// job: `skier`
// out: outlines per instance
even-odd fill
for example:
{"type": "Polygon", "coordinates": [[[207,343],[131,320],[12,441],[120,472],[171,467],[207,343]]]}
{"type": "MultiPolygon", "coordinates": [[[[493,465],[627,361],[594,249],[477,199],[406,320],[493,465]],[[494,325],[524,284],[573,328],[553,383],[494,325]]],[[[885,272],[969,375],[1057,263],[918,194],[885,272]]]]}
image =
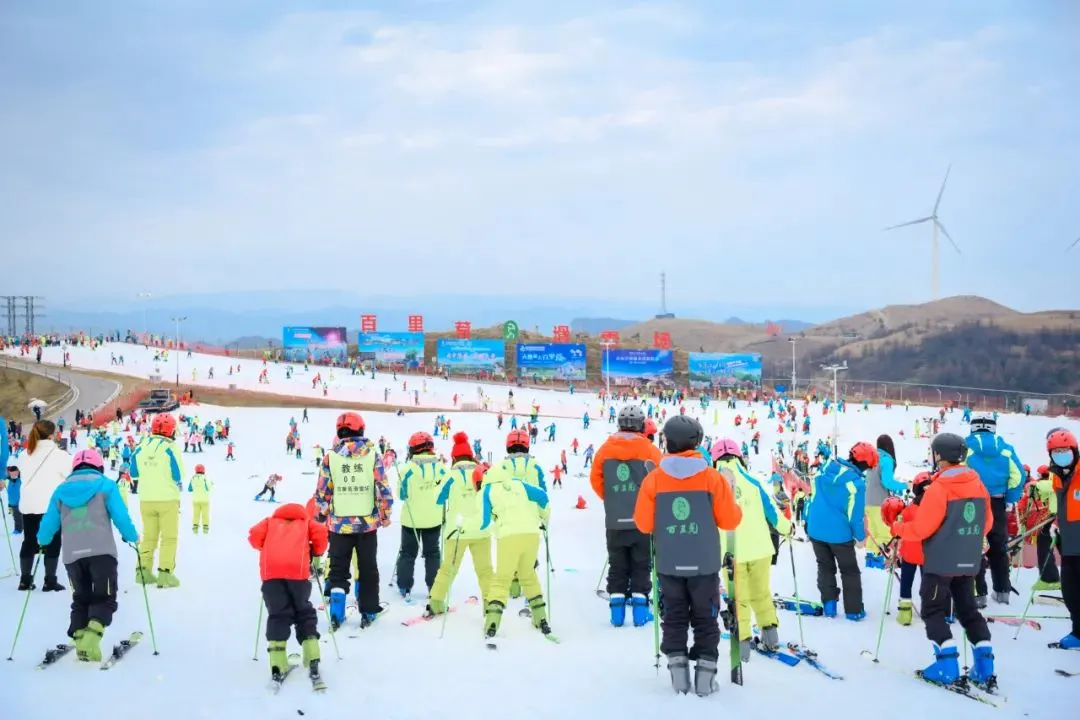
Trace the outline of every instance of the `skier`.
{"type": "Polygon", "coordinates": [[[104,476],[104,460],[96,450],[86,449],[75,454],[70,475],[53,493],[37,533],[37,543],[43,548],[50,544],[57,532],[61,532],[63,559],[73,593],[68,634],[74,640],[78,659],[84,661],[98,661],[102,660],[101,640],[117,609],[117,548],[111,525],[116,526],[124,542],[134,545],[139,537],[115,484],[104,476]]]}
{"type": "MultiPolygon", "coordinates": [[[[399,593],[408,602],[411,598],[416,560],[422,548],[425,570],[424,581],[430,595],[440,564],[440,538],[442,533],[443,509],[436,503],[443,484],[448,479],[448,470],[435,454],[433,437],[425,432],[416,432],[409,438],[408,460],[398,470],[399,481],[398,497],[403,506],[398,515],[401,526],[401,540],[396,566],[397,585],[399,593]]],[[[454,433],[454,443],[451,456],[454,461],[459,458],[472,459],[472,452],[465,432],[454,433]]]]}
{"type": "Polygon", "coordinates": [[[151,423],[151,436],[143,440],[134,451],[131,461],[131,478],[138,483],[143,534],[140,550],[140,563],[136,571],[136,582],[140,584],[156,584],[160,588],[178,588],[180,584],[174,573],[178,538],[183,469],[182,459],[175,442],[177,423],[172,414],[156,414],[151,423]],[[157,576],[153,574],[155,552],[159,550],[160,542],[160,550],[157,576]]]}
{"type": "Polygon", "coordinates": [[[867,568],[885,569],[885,549],[891,539],[889,529],[882,521],[881,507],[887,497],[904,493],[907,488],[905,484],[895,478],[896,454],[894,443],[890,435],[884,434],[877,438],[878,463],[865,474],[866,492],[866,507],[865,511],[870,542],[865,557],[865,564],[867,568]]]}
{"type": "Polygon", "coordinates": [[[996,433],[997,422],[994,414],[984,413],[973,417],[970,426],[971,433],[964,441],[969,450],[965,463],[977,473],[990,494],[993,511],[991,531],[987,538],[988,549],[981,568],[976,578],[976,599],[980,608],[987,607],[986,569],[990,569],[993,600],[1000,604],[1009,604],[1012,588],[1010,577],[1010,561],[1008,553],[1008,517],[1021,497],[1025,475],[1014,448],[996,433]]]}
{"type": "Polygon", "coordinates": [[[1050,459],[1049,468],[1057,501],[1057,542],[1061,560],[1061,571],[1060,575],[1062,595],[1071,620],[1071,632],[1060,640],[1060,648],[1068,650],[1080,650],[1080,481],[1076,472],[1080,454],[1076,436],[1066,429],[1054,429],[1047,438],[1047,448],[1050,459]]]}
{"type": "MultiPolygon", "coordinates": [[[[506,445],[507,456],[497,465],[498,471],[507,473],[517,480],[537,487],[547,493],[547,488],[544,471],[533,456],[529,454],[531,440],[528,432],[523,429],[516,429],[507,434],[506,445]]],[[[522,594],[522,585],[516,572],[510,582],[509,593],[510,598],[520,598],[522,594]]],[[[533,565],[538,568],[538,560],[533,565]]]]}
{"type": "Polygon", "coordinates": [[[742,515],[731,487],[717,470],[711,468],[697,450],[705,435],[701,425],[689,416],[675,415],[665,423],[663,430],[667,451],[657,468],[644,479],[634,510],[634,520],[639,532],[653,536],[656,570],[664,603],[661,650],[667,658],[673,689],[678,693],[688,693],[691,688],[689,660],[696,660],[693,689],[700,696],[709,695],[717,689],[715,680],[720,632],[717,616],[720,599],[719,573],[722,566],[721,550],[713,529],[732,531],[739,525],[742,515]],[[694,627],[694,647],[688,651],[688,628],[694,627]]]}
{"type": "Polygon", "coordinates": [[[328,547],[328,535],[325,524],[314,521],[301,504],[289,503],[277,508],[271,517],[263,519],[249,530],[249,544],[260,552],[259,567],[262,584],[261,592],[267,611],[266,634],[272,679],[280,681],[288,669],[287,642],[292,628],[302,646],[303,662],[313,680],[319,680],[320,647],[317,626],[318,615],[310,600],[312,567],[328,547]]]}
{"type": "Polygon", "coordinates": [[[960,680],[959,654],[946,619],[952,609],[973,647],[973,664],[967,676],[976,685],[991,690],[996,685],[991,637],[988,627],[975,602],[975,578],[981,563],[983,540],[991,531],[989,522],[993,515],[991,498],[978,473],[963,465],[967,451],[964,438],[951,433],[941,433],[933,439],[931,449],[937,471],[925,491],[915,519],[910,524],[902,519],[892,525],[892,534],[903,541],[921,541],[924,559],[920,592],[921,612],[927,636],[934,644],[935,661],[921,672],[923,679],[948,686],[960,680]]]}
{"type": "Polygon", "coordinates": [[[736,583],[740,590],[735,599],[737,611],[741,658],[744,662],[750,660],[752,628],[751,610],[761,631],[760,638],[762,646],[769,651],[779,651],[778,619],[770,584],[771,572],[775,550],[770,530],[774,528],[780,535],[790,535],[792,528],[790,521],[779,511],[774,498],[762,482],[746,470],[739,445],[732,439],[723,438],[716,441],[711,449],[715,467],[725,478],[733,489],[742,514],[742,519],[735,531],[735,563],[736,583]]]}
{"type": "MultiPolygon", "coordinates": [[[[913,610],[912,593],[916,570],[920,571],[924,562],[922,542],[913,540],[899,541],[900,574],[897,622],[903,626],[910,626],[913,618],[913,610]]],[[[890,530],[898,518],[907,523],[914,522],[926,488],[932,479],[929,472],[921,472],[914,477],[912,484],[913,499],[910,504],[906,504],[898,497],[886,498],[880,511],[882,521],[890,530]]]]}
{"type": "Polygon", "coordinates": [[[609,595],[610,623],[619,628],[625,623],[627,597],[631,599],[633,625],[642,626],[652,619],[649,609],[649,595],[651,591],[651,577],[650,538],[638,530],[634,523],[633,514],[641,484],[646,476],[659,465],[662,454],[645,436],[646,416],[638,405],[627,405],[620,410],[617,417],[618,431],[608,437],[596,452],[590,472],[590,483],[599,498],[604,501],[608,560],[607,591],[609,595]]]}
{"type": "MultiPolygon", "coordinates": [[[[20,499],[21,479],[19,468],[15,465],[8,465],[6,469],[6,478],[0,481],[0,487],[6,484],[8,500],[8,507],[13,519],[13,535],[22,535],[23,529],[22,514],[19,508],[20,499]]],[[[0,422],[2,422],[2,417],[0,417],[0,422]]],[[[0,442],[4,439],[0,437],[0,442]]]]}
{"type": "Polygon", "coordinates": [[[363,418],[355,412],[345,412],[336,419],[337,440],[321,466],[316,490],[317,522],[329,522],[329,574],[331,627],[335,630],[344,623],[346,598],[349,585],[350,567],[353,551],[357,556],[358,601],[362,629],[371,626],[381,611],[379,599],[379,572],[377,562],[377,529],[391,525],[392,490],[386,482],[383,467],[372,443],[364,437],[365,425],[363,418]]]}
{"type": "Polygon", "coordinates": [[[866,617],[862,598],[861,575],[854,545],[865,539],[864,511],[865,501],[864,473],[878,464],[877,449],[865,442],[857,442],[851,449],[847,460],[829,459],[812,480],[812,490],[807,515],[807,532],[812,544],[817,563],[817,581],[825,617],[836,617],[839,592],[835,572],[839,570],[842,584],[845,615],[848,620],[859,621],[866,617]]]}
{"type": "Polygon", "coordinates": [[[284,479],[280,474],[274,473],[269,475],[264,484],[264,486],[256,496],[254,496],[254,500],[258,501],[262,501],[264,495],[269,491],[270,497],[267,502],[276,503],[276,486],[284,479]]]}
{"type": "MultiPolygon", "coordinates": [[[[538,486],[522,481],[504,463],[492,468],[486,473],[482,482],[482,518],[480,530],[491,528],[497,541],[495,572],[489,587],[484,620],[485,637],[491,639],[497,633],[510,593],[510,585],[516,578],[525,594],[534,627],[546,635],[552,632],[547,620],[546,606],[540,582],[536,572],[536,561],[539,549],[540,533],[550,517],[550,507],[547,492],[538,486]]],[[[511,431],[511,436],[523,431],[511,431]]]]}
{"type": "Polygon", "coordinates": [[[201,522],[204,535],[209,533],[209,504],[210,492],[213,484],[205,475],[205,466],[198,463],[195,467],[195,473],[188,485],[188,490],[191,494],[192,512],[192,523],[193,533],[197,533],[201,522]]]}

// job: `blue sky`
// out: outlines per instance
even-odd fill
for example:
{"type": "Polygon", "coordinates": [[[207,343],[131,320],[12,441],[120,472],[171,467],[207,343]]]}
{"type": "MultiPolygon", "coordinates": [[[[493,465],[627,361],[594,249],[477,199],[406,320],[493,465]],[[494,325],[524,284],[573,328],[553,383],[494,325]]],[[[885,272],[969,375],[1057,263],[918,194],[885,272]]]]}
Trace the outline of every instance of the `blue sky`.
{"type": "Polygon", "coordinates": [[[461,292],[634,299],[654,295],[659,270],[668,270],[670,306],[707,300],[863,307],[929,300],[930,230],[925,226],[884,234],[881,228],[928,214],[947,166],[954,165],[940,214],[964,256],[942,245],[942,295],[978,293],[1023,310],[1079,306],[1076,282],[1045,280],[1080,270],[1080,251],[1061,253],[1080,233],[1075,193],[1080,184],[1080,13],[1071,3],[982,0],[882,2],[678,2],[401,0],[361,4],[250,0],[10,1],[0,5],[0,226],[4,290],[61,299],[143,285],[161,294],[318,286],[388,295],[461,292]]]}

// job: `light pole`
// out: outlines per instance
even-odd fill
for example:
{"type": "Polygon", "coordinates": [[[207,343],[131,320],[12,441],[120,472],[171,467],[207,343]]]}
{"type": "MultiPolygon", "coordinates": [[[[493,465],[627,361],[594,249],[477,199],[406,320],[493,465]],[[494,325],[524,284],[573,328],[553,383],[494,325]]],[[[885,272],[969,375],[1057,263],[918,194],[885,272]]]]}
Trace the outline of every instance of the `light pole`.
{"type": "Polygon", "coordinates": [[[796,346],[798,339],[790,336],[787,341],[791,344],[792,356],[791,383],[791,397],[795,399],[796,383],[796,346]]]}
{"type": "Polygon", "coordinates": [[[604,347],[604,373],[606,388],[607,401],[611,402],[610,383],[610,348],[617,343],[612,340],[602,340],[601,343],[604,347]]]}
{"type": "Polygon", "coordinates": [[[175,324],[176,329],[175,334],[175,344],[174,351],[176,354],[176,385],[179,389],[180,367],[180,324],[188,319],[186,316],[178,316],[170,318],[175,324]]]}
{"type": "MultiPolygon", "coordinates": [[[[144,345],[148,345],[148,334],[147,311],[147,303],[143,302],[144,338],[144,345]]],[[[137,296],[139,300],[147,301],[153,296],[148,292],[140,292],[137,296]]]]}
{"type": "Polygon", "coordinates": [[[834,456],[838,456],[839,452],[838,445],[839,423],[838,390],[838,373],[848,369],[846,361],[841,364],[835,365],[822,366],[822,369],[833,374],[833,401],[834,423],[834,431],[833,435],[834,443],[834,456]]]}

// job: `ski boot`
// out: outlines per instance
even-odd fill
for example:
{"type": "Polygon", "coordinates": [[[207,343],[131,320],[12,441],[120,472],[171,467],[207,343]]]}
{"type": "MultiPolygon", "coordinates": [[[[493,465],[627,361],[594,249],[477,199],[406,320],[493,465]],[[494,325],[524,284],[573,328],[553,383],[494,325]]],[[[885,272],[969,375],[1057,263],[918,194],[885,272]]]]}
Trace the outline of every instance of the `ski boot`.
{"type": "Polygon", "coordinates": [[[828,618],[837,618],[837,600],[826,600],[822,602],[823,610],[823,615],[828,618]]]}
{"type": "Polygon", "coordinates": [[[973,649],[973,664],[968,673],[968,677],[973,683],[989,692],[993,692],[997,685],[997,681],[994,671],[994,656],[992,646],[988,640],[974,644],[973,649]]]}
{"type": "Polygon", "coordinates": [[[701,658],[695,663],[694,684],[695,694],[700,697],[704,697],[710,695],[718,689],[718,685],[716,681],[717,669],[717,661],[713,659],[701,658]]]}
{"type": "Polygon", "coordinates": [[[979,609],[985,609],[988,604],[987,597],[984,593],[983,595],[976,595],[975,600],[976,607],[979,609]]]}
{"type": "Polygon", "coordinates": [[[679,653],[667,655],[669,673],[671,678],[672,688],[677,694],[685,694],[689,693],[691,686],[689,667],[689,661],[686,654],[679,653]]]}
{"type": "Polygon", "coordinates": [[[846,619],[853,622],[857,622],[861,621],[866,618],[866,614],[865,610],[860,610],[853,613],[845,613],[846,619]]]}
{"type": "Polygon", "coordinates": [[[485,634],[489,638],[494,636],[498,630],[505,607],[504,603],[494,600],[486,604],[484,620],[485,634]]]}
{"type": "MultiPolygon", "coordinates": [[[[532,622],[534,627],[543,631],[543,626],[547,624],[547,618],[546,605],[542,595],[527,599],[527,604],[530,611],[532,622]]],[[[545,635],[550,632],[550,628],[544,632],[545,635]]]]}
{"type": "Polygon", "coordinates": [[[279,682],[283,677],[288,669],[288,664],[287,641],[270,641],[267,647],[272,679],[279,682]]]}
{"type": "Polygon", "coordinates": [[[635,627],[642,627],[654,619],[648,604],[648,599],[644,594],[636,593],[632,595],[632,611],[633,623],[635,627]]]}
{"type": "Polygon", "coordinates": [[[865,567],[869,569],[871,568],[876,569],[885,569],[885,558],[883,555],[871,552],[867,552],[865,556],[865,567]]]}
{"type": "Polygon", "coordinates": [[[520,582],[515,574],[510,584],[509,589],[509,598],[514,599],[522,597],[522,592],[520,582]]]}
{"type": "Polygon", "coordinates": [[[381,607],[377,612],[362,612],[361,617],[360,628],[365,629],[373,625],[383,611],[381,607]]]}
{"type": "Polygon", "coordinates": [[[750,639],[740,640],[740,658],[742,663],[750,662],[752,655],[753,645],[750,639]]]}
{"type": "Polygon", "coordinates": [[[199,525],[197,524],[193,524],[192,528],[193,534],[198,534],[199,530],[199,525]]]}
{"type": "Polygon", "coordinates": [[[303,665],[309,668],[311,675],[317,675],[321,655],[320,650],[318,636],[312,636],[302,640],[302,649],[303,665]]]}
{"type": "Polygon", "coordinates": [[[411,591],[407,590],[403,588],[399,587],[398,590],[400,596],[407,604],[411,603],[412,599],[411,595],[411,591]]]}
{"type": "Polygon", "coordinates": [[[760,638],[761,644],[765,650],[772,652],[780,651],[780,642],[778,633],[778,629],[776,625],[765,626],[761,629],[760,638]]]}
{"type": "Polygon", "coordinates": [[[142,585],[153,585],[157,583],[157,578],[149,568],[141,567],[136,569],[136,574],[135,583],[142,585]]]}
{"type": "Polygon", "coordinates": [[[171,570],[166,570],[159,568],[157,578],[157,587],[160,589],[175,588],[180,587],[180,582],[171,570]]]}
{"type": "Polygon", "coordinates": [[[911,599],[900,599],[898,606],[897,622],[903,626],[909,626],[912,624],[913,616],[913,604],[911,599]]]}
{"type": "Polygon", "coordinates": [[[616,627],[622,627],[625,621],[626,613],[626,597],[622,594],[611,594],[609,598],[610,620],[611,624],[616,627]]]}
{"type": "Polygon", "coordinates": [[[208,525],[203,525],[203,534],[209,534],[209,525],[207,524],[208,525]]]}
{"type": "Polygon", "coordinates": [[[958,650],[950,639],[940,646],[935,643],[934,650],[936,661],[921,671],[921,676],[928,681],[944,685],[951,685],[959,679],[960,675],[958,656],[958,650]]]}
{"type": "Polygon", "coordinates": [[[360,593],[360,580],[353,580],[353,592],[354,598],[359,605],[360,593]]]}
{"type": "Polygon", "coordinates": [[[104,627],[98,620],[91,620],[80,636],[76,641],[76,654],[79,661],[99,662],[102,660],[101,643],[104,631],[104,627]]]}
{"type": "Polygon", "coordinates": [[[330,592],[329,608],[331,629],[335,631],[343,625],[345,621],[346,607],[346,595],[345,590],[338,588],[332,588],[330,592]]]}
{"type": "Polygon", "coordinates": [[[41,589],[44,592],[60,592],[66,590],[65,586],[59,583],[56,576],[46,576],[41,589]]]}
{"type": "Polygon", "coordinates": [[[1059,643],[1060,649],[1067,650],[1071,650],[1075,651],[1080,650],[1080,637],[1074,634],[1069,634],[1062,638],[1059,643]]]}
{"type": "Polygon", "coordinates": [[[36,585],[33,581],[32,576],[24,575],[20,577],[20,581],[17,590],[20,591],[27,591],[36,589],[36,585]]]}
{"type": "Polygon", "coordinates": [[[994,602],[999,604],[1008,605],[1010,600],[1010,591],[994,591],[992,594],[992,598],[994,602]]]}
{"type": "Polygon", "coordinates": [[[1034,591],[1061,591],[1061,581],[1052,582],[1039,579],[1033,586],[1034,591]]]}

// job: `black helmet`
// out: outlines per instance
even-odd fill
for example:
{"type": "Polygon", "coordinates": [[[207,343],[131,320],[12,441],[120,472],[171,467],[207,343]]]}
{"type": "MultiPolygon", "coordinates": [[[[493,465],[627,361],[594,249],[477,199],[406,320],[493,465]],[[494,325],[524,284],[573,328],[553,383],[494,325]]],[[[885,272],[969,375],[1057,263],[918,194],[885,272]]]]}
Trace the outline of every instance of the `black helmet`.
{"type": "Polygon", "coordinates": [[[966,456],[967,450],[964,439],[958,435],[951,433],[942,433],[934,437],[931,444],[931,451],[941,461],[954,464],[958,464],[963,462],[966,456]]]}
{"type": "Polygon", "coordinates": [[[696,449],[701,445],[704,435],[703,428],[697,420],[684,415],[676,415],[668,420],[665,424],[663,430],[668,453],[678,453],[696,449]]]}
{"type": "Polygon", "coordinates": [[[637,405],[627,405],[620,409],[617,419],[617,424],[619,429],[640,433],[644,432],[646,419],[644,411],[637,405]]]}

